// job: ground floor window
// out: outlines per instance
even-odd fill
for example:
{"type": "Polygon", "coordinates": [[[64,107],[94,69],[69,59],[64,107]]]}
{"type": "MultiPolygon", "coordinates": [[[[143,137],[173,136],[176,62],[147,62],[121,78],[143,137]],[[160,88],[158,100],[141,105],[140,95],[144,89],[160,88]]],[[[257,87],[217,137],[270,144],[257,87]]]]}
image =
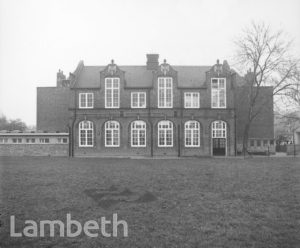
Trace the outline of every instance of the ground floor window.
{"type": "Polygon", "coordinates": [[[145,147],[146,145],[146,123],[143,121],[139,121],[139,120],[131,123],[131,146],[134,147],[145,147]]]}
{"type": "Polygon", "coordinates": [[[173,145],[173,123],[170,121],[160,121],[158,124],[158,147],[172,147],[173,145]]]}
{"type": "Polygon", "coordinates": [[[79,123],[79,146],[82,147],[92,147],[93,145],[93,122],[89,121],[83,121],[79,123]]]}
{"type": "Polygon", "coordinates": [[[105,146],[108,147],[118,147],[120,144],[120,127],[119,122],[115,121],[109,121],[105,123],[105,146]]]}
{"type": "Polygon", "coordinates": [[[187,121],[185,124],[185,146],[188,147],[199,147],[200,145],[200,126],[199,122],[195,121],[187,121]]]}

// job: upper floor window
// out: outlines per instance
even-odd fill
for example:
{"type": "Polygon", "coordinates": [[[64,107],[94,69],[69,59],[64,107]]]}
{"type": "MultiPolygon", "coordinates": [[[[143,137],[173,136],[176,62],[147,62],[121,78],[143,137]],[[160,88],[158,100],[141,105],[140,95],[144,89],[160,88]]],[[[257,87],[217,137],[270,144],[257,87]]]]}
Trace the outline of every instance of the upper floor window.
{"type": "Polygon", "coordinates": [[[94,94],[92,93],[80,93],[79,96],[79,108],[93,108],[94,102],[93,104],[94,100],[94,94]]]}
{"type": "Polygon", "coordinates": [[[105,108],[119,108],[120,102],[120,79],[118,78],[106,78],[105,81],[105,108]]]}
{"type": "Polygon", "coordinates": [[[226,108],[226,79],[224,78],[212,78],[211,83],[211,103],[212,108],[226,108]]]}
{"type": "Polygon", "coordinates": [[[172,108],[173,106],[173,85],[172,78],[168,77],[161,77],[159,78],[158,79],[158,107],[161,108],[172,108]]]}
{"type": "Polygon", "coordinates": [[[144,121],[136,120],[138,121],[133,121],[131,124],[131,146],[134,147],[146,147],[146,124],[144,121]]]}
{"type": "Polygon", "coordinates": [[[146,108],[146,92],[132,92],[131,95],[131,107],[134,108],[146,108]]]}
{"type": "Polygon", "coordinates": [[[108,147],[118,147],[120,144],[120,127],[119,122],[115,121],[109,121],[105,123],[105,146],[108,147]]]}
{"type": "Polygon", "coordinates": [[[92,147],[93,145],[93,122],[89,121],[83,121],[79,123],[79,146],[82,147],[92,147]]]}
{"type": "Polygon", "coordinates": [[[184,95],[185,108],[199,108],[200,106],[200,96],[199,92],[185,92],[184,95]]]}
{"type": "Polygon", "coordinates": [[[188,147],[200,147],[200,125],[198,121],[187,121],[185,124],[185,146],[188,147]]]}
{"type": "Polygon", "coordinates": [[[158,124],[158,147],[172,147],[173,145],[173,123],[170,121],[160,121],[158,124]]]}

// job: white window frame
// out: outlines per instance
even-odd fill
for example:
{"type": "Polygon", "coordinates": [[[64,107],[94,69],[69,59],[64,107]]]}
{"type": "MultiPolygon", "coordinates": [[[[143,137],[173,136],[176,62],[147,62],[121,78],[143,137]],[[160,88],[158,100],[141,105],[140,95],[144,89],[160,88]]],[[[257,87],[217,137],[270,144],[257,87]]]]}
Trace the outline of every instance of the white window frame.
{"type": "Polygon", "coordinates": [[[116,121],[108,121],[106,122],[105,123],[105,147],[119,147],[120,145],[120,123],[116,121]],[[107,132],[109,131],[111,132],[112,144],[108,144],[107,141],[107,132]],[[117,144],[114,144],[114,135],[116,131],[117,133],[117,144]],[[113,124],[117,126],[117,127],[112,128],[111,126],[110,128],[110,124],[113,124]]]}
{"type": "Polygon", "coordinates": [[[109,78],[105,78],[105,108],[120,108],[120,78],[116,78],[108,77],[109,78]],[[118,95],[117,102],[118,100],[117,104],[115,104],[113,94],[114,94],[114,90],[118,90],[118,95]],[[111,106],[108,106],[108,102],[107,95],[108,91],[111,91],[111,106]],[[117,80],[118,86],[116,87],[114,87],[114,81],[117,80]],[[109,80],[111,80],[111,87],[107,88],[109,87],[107,85],[109,80]]]}
{"type": "Polygon", "coordinates": [[[212,134],[212,138],[223,138],[227,139],[227,123],[221,120],[216,120],[218,121],[213,121],[212,124],[212,129],[211,127],[212,134]],[[222,126],[219,126],[220,125],[222,126]]]}
{"type": "Polygon", "coordinates": [[[157,89],[158,101],[158,108],[173,108],[173,79],[170,77],[158,77],[158,82],[157,80],[158,85],[157,89]],[[171,97],[170,104],[171,105],[167,106],[169,103],[166,96],[167,95],[167,91],[171,89],[171,97]],[[163,101],[160,101],[161,89],[163,92],[163,98],[162,96],[163,101]],[[171,87],[169,87],[167,87],[167,83],[171,83],[171,87]],[[163,86],[161,88],[160,85],[161,81],[163,84],[163,86]],[[170,81],[170,82],[167,81],[171,80],[170,81]]]}
{"type": "Polygon", "coordinates": [[[146,122],[141,120],[136,120],[131,123],[131,147],[146,147],[146,141],[147,143],[146,134],[146,122]],[[134,136],[133,134],[135,130],[137,133],[137,143],[139,144],[133,144],[134,142],[134,136]],[[143,131],[144,133],[144,144],[141,144],[141,135],[143,131]],[[144,126],[140,128],[136,127],[137,125],[141,125],[144,126]]]}
{"type": "Polygon", "coordinates": [[[146,92],[131,92],[131,108],[146,108],[146,92]],[[137,95],[137,106],[134,106],[134,100],[133,102],[134,96],[136,93],[137,95]],[[141,103],[140,99],[141,95],[144,95],[144,104],[141,105],[141,103]]]}
{"type": "Polygon", "coordinates": [[[34,138],[26,138],[26,143],[29,144],[35,144],[36,143],[36,139],[34,138]],[[34,141],[34,142],[31,141],[35,140],[34,141]]]}
{"type": "Polygon", "coordinates": [[[50,138],[43,138],[39,138],[39,143],[42,144],[47,144],[51,143],[50,140],[50,138]],[[46,139],[49,141],[50,142],[46,142],[46,139]]]}
{"type": "Polygon", "coordinates": [[[57,138],[57,142],[60,144],[67,144],[68,142],[68,138],[57,138]],[[65,141],[67,142],[64,142],[65,141]]]}
{"type": "Polygon", "coordinates": [[[192,120],[185,122],[184,128],[185,138],[185,147],[200,147],[200,123],[197,121],[192,120]],[[191,144],[187,144],[187,134],[190,130],[191,136],[191,144]],[[194,123],[196,127],[191,129],[190,124],[194,123]],[[195,144],[195,137],[193,136],[197,135],[197,131],[198,133],[198,137],[196,137],[197,144],[195,144]]]}
{"type": "Polygon", "coordinates": [[[184,94],[184,98],[185,108],[200,108],[200,93],[198,92],[185,92],[184,94]],[[188,102],[188,95],[190,95],[190,102],[188,102]],[[195,102],[194,100],[195,96],[197,98],[195,102]],[[196,107],[194,104],[196,101],[196,107]],[[190,106],[188,106],[188,103],[190,103],[190,106]]]}
{"type": "Polygon", "coordinates": [[[0,138],[0,144],[3,144],[8,143],[8,138],[0,138]]]}
{"type": "Polygon", "coordinates": [[[79,147],[93,147],[94,145],[94,125],[92,121],[90,121],[84,120],[79,123],[79,147]],[[84,141],[82,144],[81,131],[83,131],[84,141]],[[91,139],[91,142],[89,142],[89,139],[91,139]],[[87,126],[84,125],[86,124],[87,126]],[[89,131],[91,132],[88,132],[89,131]]]}
{"type": "Polygon", "coordinates": [[[158,124],[158,136],[157,134],[158,140],[158,147],[173,147],[173,144],[174,126],[172,122],[167,120],[163,120],[165,121],[160,121],[158,124]],[[167,132],[170,131],[171,131],[171,144],[168,145],[167,142],[167,132]],[[160,131],[164,132],[163,133],[164,144],[160,144],[160,136],[161,132],[160,131]],[[162,125],[171,126],[166,128],[161,127],[162,125]]]}
{"type": "Polygon", "coordinates": [[[226,108],[227,104],[226,89],[226,78],[211,78],[211,108],[226,108]],[[221,91],[224,90],[224,106],[221,106],[220,101],[220,99],[221,91]],[[213,81],[216,80],[217,80],[217,88],[213,88],[213,81]],[[224,80],[224,88],[221,88],[220,85],[220,81],[223,80],[224,80]],[[216,106],[214,106],[214,94],[216,94],[217,98],[216,102],[216,106]]]}
{"type": "Polygon", "coordinates": [[[79,108],[85,109],[89,109],[94,108],[94,93],[88,92],[90,93],[79,93],[79,108]],[[91,105],[89,105],[90,102],[88,101],[88,97],[91,96],[91,105]],[[82,101],[83,96],[85,96],[85,97],[84,101],[82,101]]]}

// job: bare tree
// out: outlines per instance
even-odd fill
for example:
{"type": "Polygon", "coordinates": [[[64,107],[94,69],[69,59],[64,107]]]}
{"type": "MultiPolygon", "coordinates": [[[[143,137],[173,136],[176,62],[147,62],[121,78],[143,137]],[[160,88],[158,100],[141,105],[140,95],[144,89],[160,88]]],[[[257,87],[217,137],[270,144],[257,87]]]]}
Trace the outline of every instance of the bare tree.
{"type": "Polygon", "coordinates": [[[252,23],[252,25],[244,31],[241,37],[235,42],[237,47],[237,62],[244,71],[247,67],[248,72],[245,78],[245,85],[247,89],[246,94],[242,97],[246,97],[248,102],[247,111],[247,118],[243,133],[243,153],[247,153],[248,144],[248,140],[250,128],[253,121],[258,115],[267,101],[271,101],[274,95],[286,94],[291,89],[295,86],[295,78],[299,75],[298,72],[299,60],[293,58],[290,52],[292,42],[287,40],[282,31],[274,32],[268,26],[263,23],[252,23]],[[265,97],[263,101],[261,101],[261,92],[263,86],[269,86],[273,87],[273,92],[271,96],[265,97]]]}

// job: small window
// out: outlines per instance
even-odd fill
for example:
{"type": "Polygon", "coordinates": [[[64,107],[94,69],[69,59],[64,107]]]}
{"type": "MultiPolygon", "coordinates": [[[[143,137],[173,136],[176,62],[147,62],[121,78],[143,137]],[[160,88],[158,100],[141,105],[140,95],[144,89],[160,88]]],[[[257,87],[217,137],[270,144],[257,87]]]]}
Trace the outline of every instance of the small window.
{"type": "Polygon", "coordinates": [[[274,140],[270,140],[270,145],[274,145],[274,140]]]}
{"type": "Polygon", "coordinates": [[[12,139],[13,143],[22,143],[22,138],[14,138],[12,139]]]}
{"type": "Polygon", "coordinates": [[[260,147],[261,145],[261,140],[257,140],[257,146],[260,147]]]}
{"type": "Polygon", "coordinates": [[[79,96],[79,107],[82,108],[93,108],[94,100],[94,94],[92,93],[80,93],[79,96]]]}
{"type": "Polygon", "coordinates": [[[40,138],[39,141],[41,143],[50,143],[50,142],[49,138],[40,138]]]}
{"type": "Polygon", "coordinates": [[[250,140],[250,146],[253,147],[254,147],[254,140],[250,140]]]}
{"type": "Polygon", "coordinates": [[[67,138],[58,138],[57,141],[58,139],[58,143],[67,143],[67,138]]]}
{"type": "Polygon", "coordinates": [[[26,141],[26,143],[35,143],[35,139],[33,138],[27,138],[26,141]]]}
{"type": "Polygon", "coordinates": [[[264,140],[263,142],[263,146],[268,146],[268,140],[264,140]]]}
{"type": "Polygon", "coordinates": [[[184,96],[185,108],[199,108],[200,105],[199,101],[200,103],[200,96],[199,92],[185,92],[184,96]]]}
{"type": "Polygon", "coordinates": [[[8,139],[6,138],[0,138],[0,143],[8,143],[8,139]]]}
{"type": "Polygon", "coordinates": [[[144,92],[132,92],[131,95],[131,107],[134,108],[146,108],[146,93],[144,92]]]}

